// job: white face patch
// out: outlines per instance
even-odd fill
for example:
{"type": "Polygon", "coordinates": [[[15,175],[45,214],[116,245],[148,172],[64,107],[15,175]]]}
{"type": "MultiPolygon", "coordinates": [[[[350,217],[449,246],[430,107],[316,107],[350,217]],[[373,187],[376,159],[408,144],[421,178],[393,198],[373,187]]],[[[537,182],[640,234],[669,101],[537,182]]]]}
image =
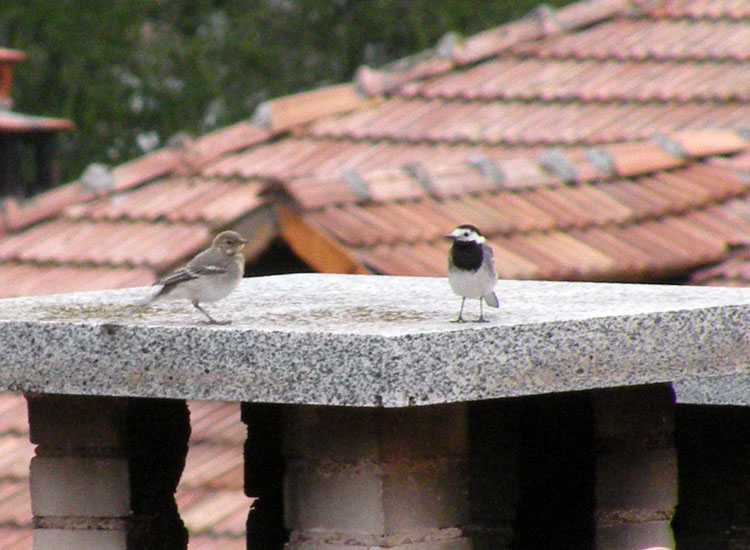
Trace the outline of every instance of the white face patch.
{"type": "Polygon", "coordinates": [[[479,234],[472,230],[464,228],[457,228],[452,232],[452,236],[461,241],[466,242],[475,242],[481,244],[486,241],[485,237],[479,234]]]}

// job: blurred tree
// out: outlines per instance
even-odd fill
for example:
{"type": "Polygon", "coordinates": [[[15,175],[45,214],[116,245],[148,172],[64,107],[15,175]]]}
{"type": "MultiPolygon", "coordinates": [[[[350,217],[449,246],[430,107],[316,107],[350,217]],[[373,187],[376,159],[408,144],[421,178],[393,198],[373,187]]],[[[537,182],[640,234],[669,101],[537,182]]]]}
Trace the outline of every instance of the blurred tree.
{"type": "MultiPolygon", "coordinates": [[[[249,117],[260,100],[349,79],[362,63],[376,66],[435,45],[441,36],[452,30],[467,36],[526,14],[539,2],[535,0],[487,0],[480,2],[454,0],[113,0],[104,4],[79,0],[3,0],[0,9],[0,45],[27,51],[29,59],[16,67],[13,94],[18,111],[73,119],[78,131],[60,137],[62,181],[74,180],[90,162],[117,164],[162,145],[171,135],[183,131],[196,135],[249,117]]],[[[563,5],[570,0],[553,0],[552,5],[563,5]]]]}

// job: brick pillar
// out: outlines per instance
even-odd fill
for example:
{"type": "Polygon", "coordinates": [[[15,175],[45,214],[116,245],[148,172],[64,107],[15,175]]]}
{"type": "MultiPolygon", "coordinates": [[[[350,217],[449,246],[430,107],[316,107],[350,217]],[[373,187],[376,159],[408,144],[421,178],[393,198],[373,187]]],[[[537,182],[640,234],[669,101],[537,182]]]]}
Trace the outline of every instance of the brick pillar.
{"type": "Polygon", "coordinates": [[[597,391],[594,396],[595,429],[597,450],[596,473],[596,550],[640,550],[654,547],[674,549],[675,545],[671,523],[677,501],[677,460],[674,444],[675,414],[675,400],[671,387],[667,384],[597,391]]]}
{"type": "Polygon", "coordinates": [[[185,401],[154,400],[144,407],[144,401],[122,398],[51,395],[28,395],[30,438],[37,446],[30,468],[30,484],[34,530],[33,550],[157,550],[185,550],[188,536],[177,514],[173,492],[183,467],[189,433],[185,401]]]}
{"type": "Polygon", "coordinates": [[[285,520],[291,532],[286,550],[353,550],[386,548],[400,550],[467,550],[472,546],[461,530],[468,520],[467,445],[467,410],[465,404],[395,409],[371,409],[328,407],[291,407],[285,410],[283,426],[287,471],[285,479],[285,520]]]}

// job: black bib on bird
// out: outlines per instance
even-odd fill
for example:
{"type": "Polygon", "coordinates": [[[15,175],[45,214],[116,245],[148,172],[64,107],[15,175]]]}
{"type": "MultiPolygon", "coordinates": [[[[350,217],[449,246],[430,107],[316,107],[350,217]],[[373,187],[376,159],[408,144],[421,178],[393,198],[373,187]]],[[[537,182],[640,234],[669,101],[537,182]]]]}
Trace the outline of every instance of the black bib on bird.
{"type": "Polygon", "coordinates": [[[458,240],[453,243],[451,251],[451,255],[453,263],[459,269],[470,271],[475,271],[479,269],[483,258],[483,253],[482,244],[474,242],[463,242],[458,240]]]}

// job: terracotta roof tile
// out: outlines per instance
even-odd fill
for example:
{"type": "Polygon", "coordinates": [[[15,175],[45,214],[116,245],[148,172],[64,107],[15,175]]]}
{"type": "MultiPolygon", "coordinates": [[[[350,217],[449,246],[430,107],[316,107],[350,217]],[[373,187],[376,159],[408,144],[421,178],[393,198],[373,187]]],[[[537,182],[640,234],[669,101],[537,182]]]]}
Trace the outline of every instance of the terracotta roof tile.
{"type": "Polygon", "coordinates": [[[689,281],[693,284],[731,286],[750,286],[750,248],[746,247],[740,247],[730,251],[729,252],[726,259],[719,264],[696,271],[691,276],[689,281]]]}
{"type": "Polygon", "coordinates": [[[359,93],[354,84],[340,84],[275,99],[265,102],[259,106],[253,118],[255,124],[275,132],[282,131],[294,126],[301,125],[326,116],[354,110],[368,105],[371,100],[359,93]]]}
{"type": "Polygon", "coordinates": [[[118,166],[112,169],[112,175],[114,179],[114,190],[122,190],[130,188],[152,180],[165,175],[171,172],[178,166],[181,159],[179,151],[167,147],[140,157],[118,166]]]}
{"type": "MultiPolygon", "coordinates": [[[[12,525],[28,525],[31,507],[30,500],[30,496],[24,485],[14,481],[0,482],[0,516],[6,518],[6,521],[12,525]]],[[[23,455],[14,457],[20,461],[26,461],[30,459],[27,453],[23,455]]]]}
{"type": "Polygon", "coordinates": [[[25,436],[28,432],[27,411],[26,403],[24,399],[19,399],[17,395],[12,394],[5,392],[0,392],[0,434],[12,434],[25,436]]]}
{"type": "MultiPolygon", "coordinates": [[[[0,469],[5,479],[14,480],[24,479],[27,474],[28,461],[33,453],[33,445],[24,437],[20,437],[15,433],[0,436],[0,469]]],[[[7,517],[6,515],[0,513],[0,517],[7,517]]]]}
{"type": "Polygon", "coordinates": [[[710,18],[714,19],[725,18],[739,19],[745,17],[750,17],[750,6],[743,0],[728,1],[726,0],[715,1],[703,0],[667,0],[657,3],[653,3],[653,7],[649,11],[652,16],[657,17],[657,16],[678,18],[680,17],[701,18],[710,18]]]}
{"type": "Polygon", "coordinates": [[[725,154],[729,152],[740,151],[746,147],[747,140],[743,139],[737,132],[724,130],[705,129],[700,131],[690,130],[677,132],[672,135],[672,138],[678,141],[687,154],[694,156],[708,156],[720,154],[725,154]]]}
{"type": "Polygon", "coordinates": [[[9,198],[0,203],[0,215],[5,231],[12,232],[29,226],[37,222],[51,217],[58,213],[64,208],[72,204],[82,203],[94,198],[94,194],[76,183],[64,185],[20,202],[15,199],[9,198]]]}
{"type": "Polygon", "coordinates": [[[31,528],[7,527],[0,527],[0,550],[27,550],[31,549],[32,545],[33,532],[31,528]]]}
{"type": "Polygon", "coordinates": [[[243,471],[242,444],[225,445],[219,446],[214,440],[207,442],[197,442],[191,443],[184,472],[181,481],[186,487],[206,487],[242,490],[243,471]],[[223,478],[223,483],[219,481],[223,478]]]}
{"type": "Polygon", "coordinates": [[[198,155],[202,162],[209,162],[230,152],[236,151],[265,141],[273,135],[268,130],[246,122],[242,122],[214,131],[195,140],[193,144],[193,152],[198,155]]]}
{"type": "Polygon", "coordinates": [[[502,212],[503,216],[498,216],[500,223],[504,222],[505,226],[499,226],[498,233],[524,232],[535,230],[552,229],[555,225],[555,217],[531,203],[521,193],[498,193],[488,195],[483,200],[498,212],[502,212]]]}
{"type": "Polygon", "coordinates": [[[745,63],[729,62],[717,64],[713,61],[653,61],[645,63],[639,61],[505,58],[484,63],[463,73],[450,73],[437,79],[414,84],[400,91],[408,97],[421,96],[428,98],[459,98],[467,100],[517,99],[522,100],[568,100],[577,99],[591,101],[623,100],[640,101],[677,99],[684,101],[695,99],[714,99],[727,101],[747,99],[750,95],[746,82],[750,79],[750,67],[745,63]]]}
{"type": "MultiPolygon", "coordinates": [[[[434,230],[434,235],[442,237],[446,232],[446,228],[449,230],[459,224],[464,223],[462,218],[445,206],[445,202],[434,200],[422,200],[403,204],[411,211],[422,218],[432,220],[432,226],[436,228],[434,230]]],[[[429,226],[425,225],[425,229],[429,226]]]]}
{"type": "Polygon", "coordinates": [[[381,221],[398,234],[400,240],[407,242],[415,242],[428,240],[434,236],[434,232],[440,230],[433,220],[423,218],[417,215],[409,208],[403,204],[395,203],[380,205],[374,205],[368,208],[370,215],[381,221]]]}
{"type": "MultiPolygon", "coordinates": [[[[243,547],[246,543],[244,533],[244,524],[253,500],[244,496],[242,489],[242,445],[244,438],[237,440],[236,434],[227,438],[225,434],[246,430],[239,420],[239,404],[233,403],[190,402],[193,434],[185,472],[176,496],[183,518],[191,532],[189,549],[202,548],[202,539],[214,541],[220,550],[243,547]],[[198,487],[191,484],[200,480],[198,487]]],[[[28,480],[28,463],[34,452],[34,446],[29,442],[25,400],[21,394],[0,393],[0,518],[0,550],[29,550],[32,536],[28,480]]]]}
{"type": "Polygon", "coordinates": [[[726,20],[663,20],[636,19],[632,20],[618,20],[597,25],[587,30],[556,36],[537,42],[529,42],[512,49],[516,54],[533,54],[545,57],[559,57],[633,59],[653,58],[657,59],[744,60],[750,58],[750,52],[740,44],[742,40],[747,45],[748,29],[742,22],[726,20]],[[683,42],[689,36],[689,42],[683,42]]]}
{"type": "Polygon", "coordinates": [[[616,260],[610,268],[603,270],[599,276],[603,280],[627,280],[636,279],[648,269],[650,260],[648,254],[619,238],[617,226],[610,226],[606,228],[596,227],[590,227],[583,230],[574,230],[570,232],[572,236],[616,260]]]}
{"type": "MultiPolygon", "coordinates": [[[[510,253],[521,259],[508,271],[516,276],[579,279],[602,278],[616,280],[619,274],[629,280],[638,280],[650,272],[664,275],[715,260],[739,237],[740,230],[730,228],[730,212],[712,206],[750,192],[750,181],[719,168],[693,162],[677,142],[668,136],[655,141],[637,142],[609,147],[615,162],[624,171],[625,160],[631,159],[634,164],[628,171],[646,174],[633,181],[609,181],[590,167],[591,182],[567,185],[547,174],[544,184],[531,187],[464,187],[460,177],[456,178],[457,192],[446,197],[427,186],[421,196],[410,195],[402,202],[397,193],[378,201],[359,199],[356,205],[333,206],[306,212],[306,217],[347,246],[375,271],[416,275],[441,275],[444,271],[439,249],[426,247],[456,223],[472,222],[510,253]],[[695,222],[684,216],[707,211],[706,219],[695,222]],[[409,217],[391,209],[399,199],[398,207],[409,210],[409,217]],[[419,230],[409,227],[415,220],[433,220],[430,224],[417,222],[419,230]],[[610,246],[625,257],[611,253],[610,246]]],[[[451,167],[439,167],[422,174],[409,174],[416,180],[438,181],[436,173],[451,174],[451,167]]],[[[534,158],[500,162],[501,169],[514,165],[538,168],[540,162],[534,158]]],[[[725,140],[725,150],[731,152],[748,146],[746,141],[725,140]]],[[[583,157],[580,153],[568,157],[574,167],[583,157]]]]}
{"type": "Polygon", "coordinates": [[[750,222],[750,201],[747,201],[745,196],[740,198],[731,200],[723,204],[724,210],[737,217],[747,222],[750,222]]]}
{"type": "Polygon", "coordinates": [[[617,174],[624,177],[651,172],[659,170],[671,169],[682,164],[682,159],[672,155],[654,143],[643,142],[638,144],[629,144],[626,146],[610,145],[607,149],[614,159],[615,169],[617,174]]]}
{"type": "Polygon", "coordinates": [[[537,152],[538,148],[487,145],[478,147],[471,144],[426,143],[422,144],[405,143],[341,141],[336,139],[300,137],[266,144],[225,158],[221,161],[208,166],[202,171],[203,177],[241,178],[264,178],[274,180],[287,180],[311,176],[336,177],[345,169],[353,169],[359,172],[399,168],[408,163],[460,163],[477,154],[483,154],[495,159],[508,158],[537,152]]]}
{"type": "Polygon", "coordinates": [[[239,423],[240,411],[239,403],[201,402],[190,402],[190,403],[191,424],[193,431],[193,440],[198,441],[209,440],[238,446],[243,444],[247,436],[247,430],[244,424],[239,423]]]}
{"type": "Polygon", "coordinates": [[[508,237],[505,242],[507,242],[507,248],[513,251],[526,261],[531,263],[536,266],[538,277],[545,278],[559,279],[564,278],[569,269],[569,265],[561,265],[560,260],[565,261],[563,253],[557,258],[557,252],[554,248],[550,248],[544,233],[527,233],[525,234],[516,234],[508,237]]]}
{"type": "Polygon", "coordinates": [[[142,220],[167,220],[173,222],[193,222],[204,221],[219,226],[226,225],[246,213],[251,211],[265,201],[258,196],[264,185],[259,182],[232,182],[179,177],[167,179],[124,193],[114,194],[66,209],[66,215],[75,218],[85,218],[93,220],[115,220],[119,219],[142,220]]]}
{"type": "MultiPolygon", "coordinates": [[[[427,271],[435,267],[429,264],[429,259],[425,260],[413,253],[413,249],[409,245],[403,244],[393,245],[381,244],[374,247],[358,251],[362,261],[375,270],[385,274],[396,272],[404,276],[434,274],[427,271]]],[[[444,274],[445,266],[438,274],[444,274]]]]}
{"type": "Polygon", "coordinates": [[[322,180],[318,178],[309,178],[294,180],[284,183],[284,188],[289,195],[303,208],[308,209],[314,209],[330,204],[355,202],[359,199],[353,190],[341,176],[336,178],[326,178],[322,180]]]}
{"type": "Polygon", "coordinates": [[[371,246],[377,244],[380,240],[378,235],[373,231],[368,222],[356,216],[351,212],[338,207],[328,207],[321,211],[313,212],[306,216],[307,219],[333,233],[335,237],[346,245],[355,246],[371,246]]]}
{"type": "Polygon", "coordinates": [[[244,537],[234,537],[207,535],[192,535],[189,541],[189,550],[246,550],[247,543],[244,537]]]}
{"type": "Polygon", "coordinates": [[[432,141],[465,142],[488,145],[503,143],[528,145],[550,143],[575,144],[589,144],[647,138],[657,133],[668,133],[700,127],[698,115],[710,121],[719,117],[718,125],[741,129],[743,118],[738,118],[747,109],[740,104],[731,109],[718,105],[698,103],[676,106],[662,103],[645,105],[613,103],[594,103],[585,105],[577,103],[488,103],[456,102],[435,104],[438,100],[424,101],[417,99],[398,105],[404,116],[414,109],[430,107],[426,115],[410,124],[391,123],[378,119],[365,124],[342,117],[338,125],[313,125],[310,130],[311,136],[358,139],[389,139],[409,142],[432,141]],[[733,108],[736,117],[728,118],[733,108]]]}
{"type": "Polygon", "coordinates": [[[413,59],[404,60],[396,65],[392,71],[387,69],[375,70],[367,66],[361,66],[357,71],[355,79],[358,88],[370,96],[375,96],[391,90],[406,82],[416,79],[423,78],[450,70],[454,66],[450,60],[435,56],[432,52],[427,52],[427,55],[417,56],[413,59]]]}
{"type": "Polygon", "coordinates": [[[148,269],[66,266],[39,265],[20,263],[0,263],[0,296],[5,297],[52,294],[68,292],[102,290],[147,285],[152,283],[156,278],[156,274],[148,269]]]}
{"type": "Polygon", "coordinates": [[[21,233],[15,234],[0,242],[0,261],[71,262],[76,264],[97,263],[102,264],[163,267],[171,264],[204,245],[211,239],[206,226],[193,224],[174,224],[135,222],[114,222],[74,221],[59,219],[46,223],[40,224],[21,233]],[[116,243],[128,243],[120,248],[112,246],[116,243]]]}
{"type": "Polygon", "coordinates": [[[439,239],[438,241],[432,242],[422,242],[414,244],[411,248],[411,257],[415,258],[425,267],[425,273],[433,273],[439,276],[444,275],[447,271],[447,260],[448,244],[446,240],[439,239]]]}
{"type": "Polygon", "coordinates": [[[417,180],[402,169],[391,169],[389,170],[381,170],[369,172],[365,175],[360,175],[367,185],[368,189],[368,200],[379,202],[385,202],[415,198],[423,196],[430,191],[421,186],[417,180]]]}
{"type": "Polygon", "coordinates": [[[711,231],[723,236],[727,243],[734,246],[750,244],[750,222],[742,219],[728,210],[716,206],[712,206],[702,210],[692,212],[686,216],[697,224],[700,228],[710,232],[711,231]]]}
{"type": "Polygon", "coordinates": [[[489,243],[493,248],[497,271],[499,278],[524,279],[537,279],[541,277],[541,272],[537,264],[522,256],[522,254],[511,245],[508,240],[497,236],[490,239],[489,243]]]}

